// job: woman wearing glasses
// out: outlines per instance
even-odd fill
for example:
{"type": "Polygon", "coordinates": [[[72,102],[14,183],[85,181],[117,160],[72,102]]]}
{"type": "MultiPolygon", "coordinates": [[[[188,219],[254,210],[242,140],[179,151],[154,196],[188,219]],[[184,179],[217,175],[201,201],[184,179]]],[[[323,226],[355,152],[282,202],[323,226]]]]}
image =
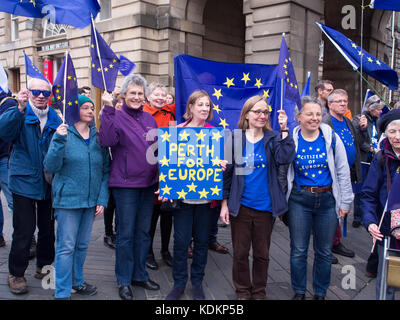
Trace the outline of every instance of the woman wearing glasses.
{"type": "Polygon", "coordinates": [[[287,212],[288,208],[284,193],[278,181],[278,166],[291,163],[294,159],[295,149],[293,140],[289,135],[287,127],[287,116],[283,110],[278,110],[278,116],[281,133],[272,130],[270,122],[270,107],[262,96],[253,96],[246,101],[243,107],[238,125],[241,130],[239,136],[235,135],[233,150],[240,150],[241,153],[232,155],[233,163],[228,165],[224,176],[223,199],[220,216],[224,223],[231,223],[233,251],[233,282],[236,289],[237,299],[265,299],[266,295],[265,289],[267,282],[269,259],[269,251],[273,222],[275,218],[287,212]],[[251,281],[248,257],[251,245],[253,249],[253,268],[251,281]]]}
{"type": "Polygon", "coordinates": [[[307,280],[307,267],[308,249],[311,232],[313,232],[313,242],[315,255],[313,270],[313,287],[315,300],[323,300],[330,283],[330,277],[332,257],[332,244],[339,216],[343,218],[349,211],[353,198],[349,167],[344,146],[341,140],[331,127],[322,123],[322,104],[317,98],[303,97],[301,110],[297,117],[300,124],[293,130],[293,136],[296,146],[296,154],[295,161],[290,165],[287,176],[288,186],[287,194],[289,210],[288,217],[291,249],[290,258],[292,287],[295,293],[293,300],[304,300],[305,296],[307,280]]]}

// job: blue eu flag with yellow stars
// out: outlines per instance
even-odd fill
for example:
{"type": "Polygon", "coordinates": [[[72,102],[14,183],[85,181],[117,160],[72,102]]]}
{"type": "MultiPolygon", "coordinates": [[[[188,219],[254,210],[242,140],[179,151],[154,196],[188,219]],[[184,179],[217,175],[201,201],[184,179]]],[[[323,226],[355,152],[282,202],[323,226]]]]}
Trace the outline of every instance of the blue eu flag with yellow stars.
{"type": "Polygon", "coordinates": [[[26,72],[27,76],[28,76],[32,78],[37,78],[48,82],[48,81],[35,65],[33,63],[29,57],[24,53],[25,64],[26,72]]]}
{"type": "MultiPolygon", "coordinates": [[[[228,63],[212,61],[181,54],[174,58],[175,68],[176,118],[178,123],[184,122],[183,115],[186,109],[186,103],[189,97],[192,92],[199,89],[204,90],[208,93],[212,101],[213,118],[209,123],[214,126],[232,130],[236,129],[242,108],[247,99],[256,95],[261,95],[265,97],[271,111],[271,124],[273,129],[279,129],[277,109],[278,111],[280,107],[280,81],[277,81],[277,66],[275,65],[228,63]]],[[[283,106],[288,116],[288,123],[294,122],[294,111],[292,107],[283,106]]]]}
{"type": "Polygon", "coordinates": [[[114,90],[119,68],[120,61],[116,54],[112,50],[107,43],[91,23],[91,43],[90,47],[91,59],[91,70],[92,84],[96,87],[103,90],[112,91],[114,90]],[[105,81],[106,88],[104,88],[104,83],[105,81]],[[100,56],[101,58],[101,64],[100,61],[100,56]],[[103,74],[104,76],[104,82],[103,79],[103,74]]]}
{"type": "Polygon", "coordinates": [[[396,72],[384,63],[361,48],[351,40],[341,33],[325,25],[316,23],[332,43],[349,63],[354,70],[358,70],[362,64],[362,71],[387,86],[391,90],[398,90],[398,76],[396,72]]]}
{"type": "Polygon", "coordinates": [[[76,75],[73,63],[71,58],[69,54],[67,54],[60,68],[53,86],[52,90],[54,98],[58,108],[64,114],[65,123],[69,125],[73,125],[80,120],[80,110],[78,100],[78,87],[76,75]],[[64,105],[65,107],[65,115],[64,112],[64,105]]]}
{"type": "Polygon", "coordinates": [[[394,11],[400,11],[400,2],[397,0],[372,0],[370,5],[371,5],[372,8],[377,9],[387,10],[394,11]]]}
{"type": "Polygon", "coordinates": [[[5,12],[19,16],[23,16],[37,18],[47,18],[52,22],[56,24],[66,24],[78,28],[83,28],[90,24],[92,15],[94,19],[100,10],[100,6],[97,0],[75,0],[71,1],[61,0],[1,0],[0,5],[0,11],[5,12]]]}
{"type": "Polygon", "coordinates": [[[283,34],[281,44],[277,77],[283,80],[284,88],[283,86],[284,93],[284,97],[296,103],[299,109],[301,108],[301,103],[299,91],[295,73],[294,69],[288,48],[285,40],[285,36],[283,34]]]}

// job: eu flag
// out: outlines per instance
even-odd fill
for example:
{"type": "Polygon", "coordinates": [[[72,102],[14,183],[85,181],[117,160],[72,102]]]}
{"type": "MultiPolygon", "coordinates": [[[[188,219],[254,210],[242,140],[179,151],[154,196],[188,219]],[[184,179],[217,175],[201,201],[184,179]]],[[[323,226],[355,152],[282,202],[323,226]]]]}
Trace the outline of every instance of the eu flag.
{"type": "Polygon", "coordinates": [[[372,0],[370,5],[371,5],[372,8],[377,9],[387,10],[394,11],[400,11],[400,4],[398,0],[372,0]]]}
{"type": "Polygon", "coordinates": [[[24,53],[25,62],[26,74],[32,78],[37,78],[45,81],[48,82],[48,81],[35,65],[33,63],[29,57],[24,53]]]}
{"type": "Polygon", "coordinates": [[[282,35],[282,40],[281,44],[277,77],[283,80],[285,90],[284,91],[284,96],[288,99],[296,103],[299,109],[301,106],[301,102],[295,73],[294,69],[288,48],[286,44],[285,37],[286,36],[282,35]]]}
{"type": "Polygon", "coordinates": [[[301,97],[308,96],[310,96],[310,85],[311,77],[311,73],[308,73],[308,75],[307,80],[302,92],[301,97]]]}
{"type": "Polygon", "coordinates": [[[91,70],[92,84],[97,88],[109,91],[114,91],[116,79],[118,74],[120,61],[116,55],[109,46],[93,25],[91,23],[91,44],[90,48],[91,58],[91,70]],[[106,87],[104,89],[103,74],[106,87]],[[100,62],[100,56],[101,58],[101,65],[100,62]]]}
{"type": "Polygon", "coordinates": [[[5,12],[19,16],[23,16],[37,18],[47,18],[52,22],[56,24],[67,24],[79,28],[83,28],[90,24],[92,15],[94,19],[100,10],[100,6],[97,0],[75,0],[71,1],[59,0],[1,0],[0,11],[5,12]]]}
{"type": "Polygon", "coordinates": [[[120,61],[119,70],[124,76],[128,76],[135,67],[136,66],[135,63],[134,63],[124,56],[122,55],[120,55],[120,61]]]}
{"type": "Polygon", "coordinates": [[[362,62],[362,71],[387,86],[391,90],[398,90],[398,76],[396,72],[384,63],[364,50],[363,50],[352,41],[341,33],[325,25],[316,23],[328,38],[353,68],[355,70],[359,69],[362,62]]]}
{"type": "Polygon", "coordinates": [[[64,104],[65,106],[65,111],[64,118],[65,122],[69,125],[73,125],[80,120],[80,109],[78,101],[78,87],[76,75],[73,63],[71,58],[69,54],[67,54],[60,68],[55,81],[52,89],[54,98],[58,108],[64,114],[64,104]]]}
{"type": "MultiPolygon", "coordinates": [[[[279,129],[276,110],[280,109],[280,81],[277,81],[277,66],[273,65],[230,63],[226,63],[207,60],[181,54],[174,58],[175,70],[176,114],[177,123],[185,121],[182,116],[185,112],[187,99],[193,91],[200,89],[205,90],[209,95],[213,104],[213,120],[209,122],[216,127],[222,127],[226,129],[236,129],[240,117],[240,113],[243,106],[247,99],[255,95],[263,95],[266,99],[272,110],[271,115],[271,124],[274,129],[279,129]]],[[[288,122],[293,121],[294,117],[294,112],[292,108],[286,108],[284,103],[284,108],[289,118],[288,122]]]]}

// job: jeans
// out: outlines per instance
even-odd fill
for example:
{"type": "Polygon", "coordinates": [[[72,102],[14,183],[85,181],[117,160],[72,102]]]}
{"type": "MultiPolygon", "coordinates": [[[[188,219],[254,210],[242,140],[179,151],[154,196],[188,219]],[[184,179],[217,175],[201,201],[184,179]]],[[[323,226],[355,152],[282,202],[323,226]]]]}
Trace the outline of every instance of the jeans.
{"type": "Polygon", "coordinates": [[[10,274],[19,277],[23,277],[28,266],[29,262],[29,253],[33,235],[37,225],[39,230],[38,235],[36,257],[36,265],[40,268],[47,265],[51,265],[54,260],[55,249],[54,244],[55,240],[54,229],[54,220],[52,216],[52,208],[51,199],[45,200],[34,200],[13,193],[13,231],[11,249],[9,255],[9,270],[10,274]]]}
{"type": "MultiPolygon", "coordinates": [[[[8,157],[2,157],[4,158],[0,158],[0,191],[2,190],[7,201],[9,207],[11,211],[13,210],[13,206],[12,197],[11,193],[8,188],[8,157]]],[[[3,232],[4,220],[3,210],[1,200],[0,201],[0,236],[3,236],[3,232]]]]}
{"type": "Polygon", "coordinates": [[[193,257],[191,267],[191,278],[192,286],[200,286],[203,280],[205,267],[207,263],[208,249],[209,226],[212,213],[211,212],[210,203],[197,205],[182,203],[180,209],[173,212],[174,234],[173,265],[173,271],[174,287],[185,288],[188,278],[188,249],[193,236],[193,257]]]}
{"type": "Polygon", "coordinates": [[[145,268],[147,254],[149,250],[151,239],[149,233],[153,210],[155,186],[144,188],[112,188],[112,192],[116,205],[116,223],[117,227],[116,234],[116,246],[115,250],[116,256],[115,271],[118,285],[125,286],[129,286],[132,281],[147,281],[149,276],[145,268]]]}
{"type": "Polygon", "coordinates": [[[84,283],[83,274],[83,268],[90,239],[92,227],[95,215],[95,207],[91,208],[73,209],[55,209],[55,218],[57,221],[57,225],[55,265],[55,298],[65,298],[70,296],[72,286],[78,286],[84,283]]]}
{"type": "Polygon", "coordinates": [[[307,281],[307,256],[311,230],[313,231],[314,256],[313,273],[313,285],[314,295],[325,296],[330,283],[332,254],[331,255],[332,244],[338,221],[337,215],[335,209],[335,200],[331,192],[315,194],[308,191],[302,190],[300,192],[293,190],[290,196],[288,204],[289,208],[288,220],[289,224],[291,250],[290,254],[291,276],[292,287],[296,294],[305,294],[307,281]]]}

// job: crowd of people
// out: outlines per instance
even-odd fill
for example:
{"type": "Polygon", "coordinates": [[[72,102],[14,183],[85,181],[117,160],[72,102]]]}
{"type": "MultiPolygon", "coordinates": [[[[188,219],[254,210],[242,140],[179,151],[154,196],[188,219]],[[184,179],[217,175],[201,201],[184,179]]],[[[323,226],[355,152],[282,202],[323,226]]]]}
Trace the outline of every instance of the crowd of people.
{"type": "MultiPolygon", "coordinates": [[[[183,123],[176,123],[174,95],[161,83],[148,83],[140,74],[129,74],[113,93],[103,92],[99,132],[95,125],[95,105],[91,98],[90,87],[80,88],[78,100],[80,120],[68,126],[61,120],[59,112],[48,106],[52,87],[44,80],[32,78],[14,100],[9,92],[0,94],[0,184],[13,218],[13,232],[8,264],[9,268],[8,285],[13,294],[23,294],[29,292],[25,276],[34,243],[36,259],[36,278],[40,279],[47,275],[43,267],[55,264],[55,299],[71,299],[71,294],[94,295],[98,289],[85,280],[83,271],[93,223],[96,216],[104,214],[104,244],[115,251],[115,274],[120,298],[124,300],[133,300],[133,287],[139,286],[149,290],[160,290],[160,285],[150,278],[146,269],[159,269],[153,244],[159,219],[161,238],[161,259],[171,269],[174,286],[165,299],[178,300],[184,292],[190,275],[193,300],[205,300],[203,282],[209,249],[225,255],[230,250],[217,242],[218,220],[230,225],[233,251],[232,278],[237,300],[266,299],[270,244],[275,220],[280,219],[288,226],[290,237],[290,273],[294,300],[306,300],[308,248],[312,234],[314,250],[313,273],[313,300],[324,300],[330,284],[331,265],[339,262],[335,254],[354,258],[355,252],[341,244],[342,231],[340,223],[354,207],[353,228],[364,226],[376,242],[376,249],[369,258],[366,270],[369,276],[377,278],[377,298],[382,271],[382,239],[391,236],[391,246],[400,249],[400,241],[391,234],[390,214],[386,214],[381,226],[380,221],[395,173],[400,168],[400,110],[395,107],[382,116],[385,103],[376,94],[367,100],[360,115],[351,116],[347,91],[334,88],[333,81],[320,81],[315,88],[315,97],[304,96],[296,118],[298,126],[289,132],[285,110],[277,110],[279,131],[271,128],[271,109],[264,96],[251,96],[244,104],[233,140],[232,163],[222,160],[219,164],[223,171],[223,200],[168,200],[158,195],[158,164],[147,161],[146,154],[157,142],[157,137],[148,140],[150,130],[167,126],[190,127],[212,127],[209,122],[213,118],[212,102],[206,90],[194,90],[188,99],[183,123]],[[168,248],[173,234],[172,254],[168,248]],[[251,249],[253,262],[248,261],[251,249]],[[188,258],[192,259],[188,272],[188,258]],[[37,242],[34,235],[37,227],[37,242]]],[[[4,214],[0,205],[0,246],[6,246],[2,234],[4,214]]],[[[394,299],[395,288],[387,287],[388,299],[394,299]]]]}

